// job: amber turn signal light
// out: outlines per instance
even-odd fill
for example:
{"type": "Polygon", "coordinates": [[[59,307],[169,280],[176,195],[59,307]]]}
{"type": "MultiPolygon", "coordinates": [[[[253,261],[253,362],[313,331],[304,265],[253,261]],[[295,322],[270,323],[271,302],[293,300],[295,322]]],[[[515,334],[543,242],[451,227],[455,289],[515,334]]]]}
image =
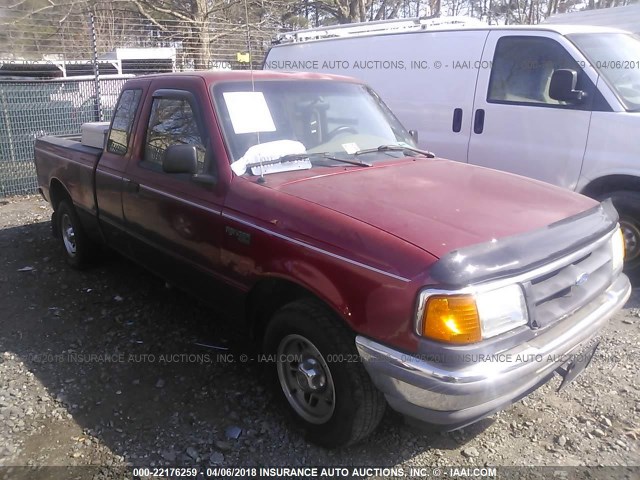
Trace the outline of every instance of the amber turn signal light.
{"type": "Polygon", "coordinates": [[[482,339],[480,321],[475,300],[472,295],[459,295],[453,296],[435,295],[428,298],[422,325],[422,332],[424,336],[435,340],[459,344],[465,344],[477,342],[482,339]]]}

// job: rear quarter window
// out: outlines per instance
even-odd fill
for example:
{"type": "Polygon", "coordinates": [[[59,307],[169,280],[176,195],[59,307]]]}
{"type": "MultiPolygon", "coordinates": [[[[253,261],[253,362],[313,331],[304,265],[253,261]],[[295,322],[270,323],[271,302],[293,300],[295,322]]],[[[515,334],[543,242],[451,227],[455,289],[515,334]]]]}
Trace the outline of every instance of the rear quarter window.
{"type": "Polygon", "coordinates": [[[117,105],[107,143],[107,151],[114,154],[123,156],[127,153],[129,146],[129,142],[134,118],[142,93],[142,89],[130,89],[123,92],[117,105]]]}

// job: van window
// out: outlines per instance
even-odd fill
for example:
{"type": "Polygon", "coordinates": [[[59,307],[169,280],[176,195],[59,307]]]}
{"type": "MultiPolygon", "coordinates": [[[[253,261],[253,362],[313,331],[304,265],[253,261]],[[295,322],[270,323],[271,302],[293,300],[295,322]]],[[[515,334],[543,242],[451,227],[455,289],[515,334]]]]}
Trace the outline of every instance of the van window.
{"type": "Polygon", "coordinates": [[[189,101],[183,98],[154,98],[145,143],[144,162],[153,168],[161,170],[165,151],[170,145],[195,145],[197,149],[198,164],[196,173],[204,173],[206,150],[198,127],[197,118],[189,101]]]}
{"type": "Polygon", "coordinates": [[[125,155],[128,150],[131,130],[142,91],[139,89],[132,89],[123,91],[115,112],[107,144],[107,151],[119,155],[125,155]]]}
{"type": "Polygon", "coordinates": [[[590,34],[574,34],[568,36],[585,55],[591,63],[606,80],[621,100],[625,108],[630,111],[640,111],[640,36],[623,33],[590,34]]]}
{"type": "Polygon", "coordinates": [[[567,102],[555,100],[549,96],[549,86],[552,74],[557,69],[571,69],[579,72],[578,77],[578,86],[583,75],[577,63],[561,45],[555,41],[544,37],[531,37],[507,36],[500,39],[497,44],[492,67],[487,101],[497,103],[533,104],[546,105],[563,105],[567,102]]]}

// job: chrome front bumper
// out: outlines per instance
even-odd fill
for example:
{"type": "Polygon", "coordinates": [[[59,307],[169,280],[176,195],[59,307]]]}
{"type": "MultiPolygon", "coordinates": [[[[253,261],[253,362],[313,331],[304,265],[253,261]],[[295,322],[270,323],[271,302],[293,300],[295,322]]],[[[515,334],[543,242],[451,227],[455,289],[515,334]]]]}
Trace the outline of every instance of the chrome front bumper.
{"type": "Polygon", "coordinates": [[[520,399],[549,380],[557,369],[563,366],[599,333],[611,316],[624,306],[632,290],[627,276],[621,274],[607,291],[569,317],[564,319],[529,341],[507,351],[497,352],[488,360],[478,361],[471,357],[462,368],[450,370],[428,360],[400,352],[361,336],[356,337],[356,346],[367,370],[377,388],[384,393],[389,404],[393,409],[408,416],[452,430],[472,423],[502,409],[520,399]]]}

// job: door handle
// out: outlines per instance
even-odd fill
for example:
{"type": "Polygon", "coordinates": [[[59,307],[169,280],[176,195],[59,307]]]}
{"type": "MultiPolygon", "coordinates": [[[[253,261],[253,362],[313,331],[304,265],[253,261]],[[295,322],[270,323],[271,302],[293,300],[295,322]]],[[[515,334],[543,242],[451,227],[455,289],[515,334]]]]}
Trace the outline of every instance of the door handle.
{"type": "Polygon", "coordinates": [[[484,124],[485,116],[485,110],[483,109],[479,109],[475,111],[474,126],[474,133],[479,134],[483,133],[484,124]]]}
{"type": "Polygon", "coordinates": [[[453,114],[452,130],[457,133],[461,131],[463,112],[461,108],[455,108],[453,114]]]}
{"type": "Polygon", "coordinates": [[[124,179],[126,192],[127,191],[133,193],[139,193],[140,189],[140,184],[130,179],[124,179]]]}

